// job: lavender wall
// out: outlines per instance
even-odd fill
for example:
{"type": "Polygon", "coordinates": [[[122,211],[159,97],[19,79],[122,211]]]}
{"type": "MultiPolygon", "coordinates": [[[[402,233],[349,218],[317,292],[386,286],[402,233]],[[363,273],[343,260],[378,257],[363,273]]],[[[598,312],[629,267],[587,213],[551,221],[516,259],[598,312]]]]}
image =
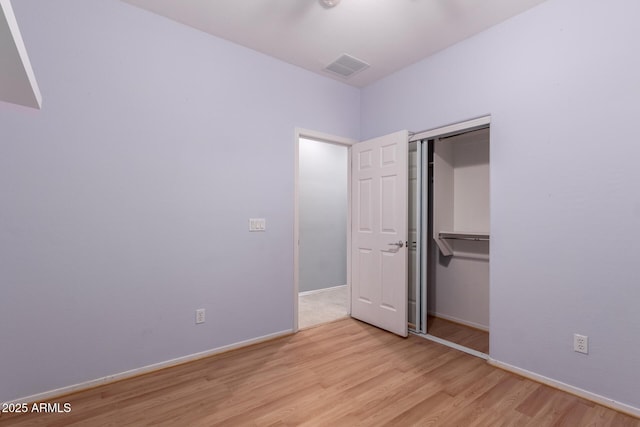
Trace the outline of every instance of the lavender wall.
{"type": "Polygon", "coordinates": [[[13,5],[44,98],[41,112],[0,102],[0,401],[6,401],[293,328],[293,200],[294,130],[296,126],[353,138],[359,137],[359,91],[114,0],[20,0],[13,5]],[[266,233],[248,233],[248,217],[266,217],[266,233]],[[194,325],[195,308],[207,309],[207,323],[194,325]]]}
{"type": "Polygon", "coordinates": [[[362,137],[369,138],[404,128],[419,131],[491,113],[491,357],[640,409],[640,347],[637,342],[640,323],[638,271],[640,256],[640,167],[640,146],[637,140],[637,120],[640,115],[640,58],[636,53],[640,32],[636,19],[640,14],[640,3],[634,1],[550,0],[540,6],[362,90],[362,137]],[[572,351],[572,334],[576,332],[590,336],[590,354],[586,356],[572,351]]]}

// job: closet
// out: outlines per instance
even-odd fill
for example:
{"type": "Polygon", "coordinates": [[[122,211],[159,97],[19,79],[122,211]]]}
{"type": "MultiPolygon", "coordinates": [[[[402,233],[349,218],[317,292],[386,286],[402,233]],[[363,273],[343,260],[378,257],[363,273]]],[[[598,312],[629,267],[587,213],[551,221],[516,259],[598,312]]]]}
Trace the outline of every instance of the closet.
{"type": "Polygon", "coordinates": [[[490,139],[489,124],[484,124],[412,140],[409,149],[409,327],[415,332],[432,336],[484,353],[488,353],[489,309],[489,243],[490,239],[489,182],[490,175],[489,150],[490,139]]]}

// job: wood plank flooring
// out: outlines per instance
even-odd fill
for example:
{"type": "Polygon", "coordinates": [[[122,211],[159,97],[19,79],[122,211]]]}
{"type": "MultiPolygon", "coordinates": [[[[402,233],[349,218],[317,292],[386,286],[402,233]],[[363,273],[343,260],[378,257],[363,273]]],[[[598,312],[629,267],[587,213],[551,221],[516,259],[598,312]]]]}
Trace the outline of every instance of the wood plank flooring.
{"type": "Polygon", "coordinates": [[[440,318],[432,316],[428,316],[427,323],[427,330],[429,334],[455,343],[484,353],[489,355],[489,333],[484,331],[463,325],[440,318]]]}
{"type": "Polygon", "coordinates": [[[0,415],[0,426],[227,426],[410,426],[627,426],[640,427],[639,420],[490,366],[483,360],[415,336],[404,339],[351,319],[346,319],[302,331],[297,334],[59,398],[53,402],[70,402],[73,410],[67,414],[0,415]]]}

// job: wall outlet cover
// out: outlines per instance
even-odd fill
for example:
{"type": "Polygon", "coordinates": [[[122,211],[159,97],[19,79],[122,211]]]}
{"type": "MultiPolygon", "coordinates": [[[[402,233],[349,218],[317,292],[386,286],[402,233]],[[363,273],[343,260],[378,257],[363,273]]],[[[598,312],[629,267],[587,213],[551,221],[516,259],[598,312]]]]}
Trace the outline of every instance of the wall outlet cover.
{"type": "Polygon", "coordinates": [[[205,322],[205,309],[203,308],[201,309],[197,309],[195,315],[195,322],[196,324],[200,324],[205,322]]]}
{"type": "Polygon", "coordinates": [[[574,334],[574,351],[579,353],[588,354],[588,336],[584,335],[576,334],[574,334]]]}

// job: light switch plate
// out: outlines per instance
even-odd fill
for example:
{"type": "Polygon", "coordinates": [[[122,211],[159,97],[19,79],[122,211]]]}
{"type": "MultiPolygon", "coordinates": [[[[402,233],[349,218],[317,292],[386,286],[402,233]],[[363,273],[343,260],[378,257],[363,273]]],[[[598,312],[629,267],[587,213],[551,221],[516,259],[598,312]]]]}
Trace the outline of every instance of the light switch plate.
{"type": "Polygon", "coordinates": [[[266,220],[263,218],[250,218],[249,221],[249,231],[254,232],[266,231],[266,220]]]}

